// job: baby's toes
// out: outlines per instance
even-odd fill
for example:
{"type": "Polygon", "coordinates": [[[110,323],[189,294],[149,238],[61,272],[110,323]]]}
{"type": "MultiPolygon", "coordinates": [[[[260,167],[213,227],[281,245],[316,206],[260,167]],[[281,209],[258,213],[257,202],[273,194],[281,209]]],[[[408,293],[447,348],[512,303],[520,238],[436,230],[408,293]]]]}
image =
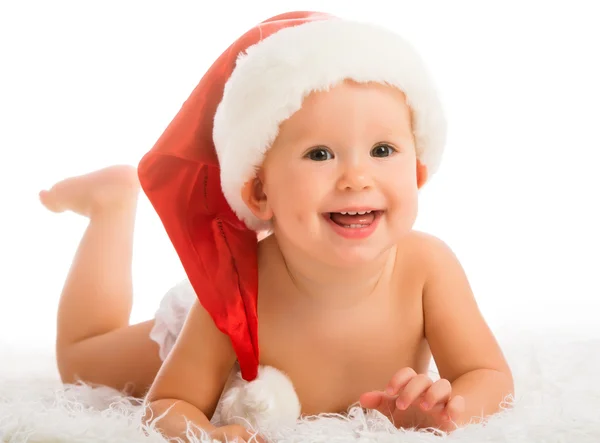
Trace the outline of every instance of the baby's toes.
{"type": "Polygon", "coordinates": [[[62,212],[65,210],[61,206],[55,192],[52,190],[42,190],[39,194],[39,198],[41,203],[49,210],[53,212],[62,212]]]}

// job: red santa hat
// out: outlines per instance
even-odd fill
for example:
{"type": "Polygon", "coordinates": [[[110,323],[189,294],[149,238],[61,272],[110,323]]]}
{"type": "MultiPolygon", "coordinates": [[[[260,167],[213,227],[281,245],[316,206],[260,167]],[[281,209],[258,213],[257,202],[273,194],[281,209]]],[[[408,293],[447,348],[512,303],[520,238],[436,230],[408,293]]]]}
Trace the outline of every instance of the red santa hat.
{"type": "Polygon", "coordinates": [[[256,379],[259,361],[257,306],[258,282],[257,255],[257,230],[267,229],[269,225],[257,219],[243,201],[241,194],[242,187],[253,178],[265,155],[278,133],[279,125],[301,107],[304,98],[313,91],[325,90],[345,80],[387,84],[402,90],[412,111],[417,157],[431,178],[439,166],[446,137],[446,123],[436,90],[420,57],[408,43],[395,33],[375,25],[341,19],[317,12],[291,12],[273,17],[252,28],[231,45],[212,65],[155,145],[142,159],[138,168],[139,178],[144,191],[157,212],[170,238],[201,304],[210,314],[219,330],[228,335],[236,353],[243,378],[248,381],[256,379]]]}

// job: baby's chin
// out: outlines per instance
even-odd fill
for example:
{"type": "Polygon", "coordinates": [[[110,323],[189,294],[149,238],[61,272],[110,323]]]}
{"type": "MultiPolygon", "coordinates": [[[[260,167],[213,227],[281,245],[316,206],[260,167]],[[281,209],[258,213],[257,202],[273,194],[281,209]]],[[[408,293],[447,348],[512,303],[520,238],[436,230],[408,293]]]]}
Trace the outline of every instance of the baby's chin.
{"type": "Polygon", "coordinates": [[[336,268],[345,268],[350,271],[379,259],[396,246],[401,236],[401,232],[410,228],[404,223],[397,224],[393,228],[393,236],[387,221],[383,221],[372,233],[364,238],[356,238],[341,235],[321,220],[312,221],[302,226],[296,226],[293,231],[276,230],[277,242],[286,245],[286,252],[291,253],[295,250],[308,259],[336,268]]]}
{"type": "Polygon", "coordinates": [[[383,257],[392,249],[393,245],[381,245],[377,246],[371,245],[357,245],[350,247],[329,247],[325,254],[321,248],[321,254],[322,260],[331,262],[328,264],[342,269],[346,269],[350,272],[361,267],[372,264],[383,257]]]}
{"type": "Polygon", "coordinates": [[[380,236],[366,240],[355,240],[341,239],[326,235],[318,235],[311,238],[306,238],[304,242],[299,242],[298,246],[302,248],[305,255],[308,255],[315,262],[320,262],[327,266],[340,269],[346,269],[352,271],[370,264],[386,255],[396,244],[388,238],[383,238],[380,236]]]}

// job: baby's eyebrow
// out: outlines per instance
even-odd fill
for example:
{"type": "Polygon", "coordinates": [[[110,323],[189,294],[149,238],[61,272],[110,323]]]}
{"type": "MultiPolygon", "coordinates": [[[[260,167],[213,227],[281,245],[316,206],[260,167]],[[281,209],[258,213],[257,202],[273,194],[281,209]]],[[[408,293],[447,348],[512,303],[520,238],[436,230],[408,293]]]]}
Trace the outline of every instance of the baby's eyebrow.
{"type": "Polygon", "coordinates": [[[373,131],[373,136],[379,139],[373,142],[378,142],[401,143],[403,144],[408,143],[412,143],[414,139],[414,135],[411,127],[404,128],[400,126],[393,127],[387,126],[382,126],[373,131]]]}

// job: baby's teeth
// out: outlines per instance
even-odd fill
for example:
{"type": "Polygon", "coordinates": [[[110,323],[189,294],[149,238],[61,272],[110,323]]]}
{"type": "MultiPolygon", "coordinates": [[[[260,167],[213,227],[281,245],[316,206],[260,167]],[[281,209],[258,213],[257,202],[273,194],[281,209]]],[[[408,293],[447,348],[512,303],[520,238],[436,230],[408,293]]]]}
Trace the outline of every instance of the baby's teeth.
{"type": "Polygon", "coordinates": [[[364,211],[360,212],[340,212],[340,214],[347,215],[362,215],[367,214],[373,212],[371,211],[364,211]]]}

